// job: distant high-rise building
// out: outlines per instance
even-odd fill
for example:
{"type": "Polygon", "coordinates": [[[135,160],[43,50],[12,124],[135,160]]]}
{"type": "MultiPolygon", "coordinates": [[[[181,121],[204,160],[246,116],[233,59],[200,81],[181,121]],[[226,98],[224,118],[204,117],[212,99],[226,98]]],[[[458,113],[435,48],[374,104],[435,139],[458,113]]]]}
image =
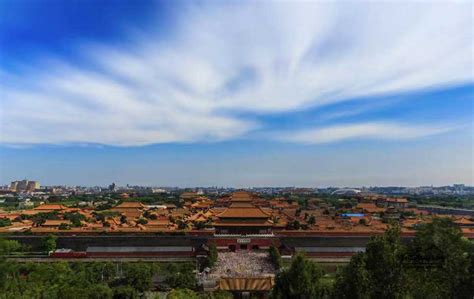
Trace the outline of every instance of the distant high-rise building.
{"type": "Polygon", "coordinates": [[[17,182],[17,190],[15,191],[25,191],[27,190],[28,180],[22,180],[17,182]]]}
{"type": "Polygon", "coordinates": [[[111,183],[113,184],[109,185],[109,190],[112,191],[116,191],[116,184],[115,183],[111,183]]]}
{"type": "Polygon", "coordinates": [[[27,185],[27,191],[32,192],[38,189],[40,189],[40,185],[38,181],[29,181],[27,185]]]}
{"type": "Polygon", "coordinates": [[[14,182],[11,182],[10,186],[10,190],[13,191],[17,191],[18,186],[18,182],[16,181],[12,181],[14,182]]]}
{"type": "Polygon", "coordinates": [[[40,183],[37,181],[22,180],[20,181],[15,181],[11,182],[10,186],[10,190],[12,191],[19,192],[26,192],[24,191],[32,192],[40,188],[40,183]]]}

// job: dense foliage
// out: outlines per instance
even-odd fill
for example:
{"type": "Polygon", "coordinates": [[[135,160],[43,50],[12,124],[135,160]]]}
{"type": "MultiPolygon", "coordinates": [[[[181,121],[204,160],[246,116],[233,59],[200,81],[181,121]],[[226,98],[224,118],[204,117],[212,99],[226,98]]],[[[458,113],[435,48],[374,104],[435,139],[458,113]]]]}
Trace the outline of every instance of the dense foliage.
{"type": "MultiPolygon", "coordinates": [[[[321,269],[317,264],[306,259],[301,255],[295,255],[289,268],[283,268],[277,275],[275,280],[276,284],[272,294],[273,298],[315,299],[320,298],[361,298],[366,299],[377,298],[474,298],[474,243],[462,237],[460,229],[447,219],[436,218],[432,223],[422,225],[418,230],[415,238],[410,242],[402,242],[400,238],[400,230],[398,226],[393,226],[382,236],[375,237],[367,244],[365,252],[353,256],[349,264],[339,269],[334,283],[321,269]]],[[[269,256],[273,259],[277,258],[275,252],[271,248],[269,256]]]]}
{"type": "Polygon", "coordinates": [[[151,283],[151,276],[146,276],[151,272],[147,271],[147,264],[125,264],[121,266],[122,273],[118,272],[115,265],[107,263],[69,263],[64,262],[46,263],[24,263],[2,262],[0,265],[4,278],[0,283],[0,298],[134,298],[140,289],[148,288],[151,283]],[[130,283],[137,283],[137,286],[131,287],[130,283]],[[145,274],[137,276],[137,272],[145,274]]]}
{"type": "Polygon", "coordinates": [[[270,261],[275,268],[276,269],[280,269],[282,265],[282,259],[279,251],[273,244],[269,249],[269,257],[270,261]]]}
{"type": "Polygon", "coordinates": [[[56,241],[57,243],[57,237],[54,235],[51,234],[43,238],[43,247],[44,251],[49,252],[53,251],[55,250],[57,246],[56,241]]]}
{"type": "Polygon", "coordinates": [[[272,298],[278,299],[293,298],[321,298],[321,283],[319,282],[323,276],[323,270],[315,263],[305,259],[303,255],[299,254],[294,257],[290,267],[279,272],[276,276],[274,289],[272,293],[272,298]]]}
{"type": "Polygon", "coordinates": [[[167,299],[230,299],[234,298],[232,294],[228,292],[222,291],[218,291],[210,293],[199,294],[192,290],[188,289],[176,289],[171,291],[168,295],[167,299]]]}
{"type": "Polygon", "coordinates": [[[207,266],[211,267],[215,264],[218,258],[218,254],[217,247],[215,243],[211,243],[209,246],[209,255],[208,260],[209,258],[209,265],[207,266]]]}
{"type": "Polygon", "coordinates": [[[117,264],[105,262],[77,263],[58,262],[50,263],[23,263],[7,262],[3,260],[0,264],[0,298],[137,298],[146,291],[153,289],[152,279],[155,274],[166,276],[166,287],[196,289],[195,277],[192,271],[194,267],[190,264],[162,266],[150,263],[123,263],[117,264]]]}
{"type": "Polygon", "coordinates": [[[344,267],[337,275],[334,297],[339,298],[472,298],[474,294],[474,243],[463,238],[459,229],[446,219],[435,219],[432,223],[426,224],[420,227],[414,240],[406,245],[400,242],[398,227],[393,227],[386,232],[384,236],[374,238],[367,245],[366,252],[354,256],[348,266],[344,267]]]}
{"type": "Polygon", "coordinates": [[[10,226],[11,224],[11,220],[7,218],[0,218],[0,227],[10,226]]]}
{"type": "MultiPolygon", "coordinates": [[[[52,298],[85,298],[138,298],[146,292],[151,290],[155,287],[168,289],[173,288],[183,288],[196,289],[196,281],[193,271],[195,265],[188,263],[177,264],[133,263],[87,262],[20,263],[7,260],[4,256],[25,250],[17,241],[0,239],[0,299],[21,298],[52,298]],[[160,285],[153,285],[153,276],[162,277],[160,285]]],[[[45,246],[50,246],[50,250],[55,244],[55,236],[49,236],[44,239],[45,246]]]]}
{"type": "Polygon", "coordinates": [[[408,197],[408,201],[421,205],[429,205],[447,207],[469,209],[474,209],[474,196],[470,195],[460,196],[462,195],[442,195],[444,196],[436,195],[429,196],[423,195],[425,196],[417,195],[412,195],[408,197]]]}
{"type": "Polygon", "coordinates": [[[79,213],[75,212],[66,212],[68,213],[64,213],[64,219],[70,220],[70,223],[71,221],[73,227],[78,227],[82,226],[81,220],[82,221],[83,221],[87,218],[85,216],[79,213]]]}

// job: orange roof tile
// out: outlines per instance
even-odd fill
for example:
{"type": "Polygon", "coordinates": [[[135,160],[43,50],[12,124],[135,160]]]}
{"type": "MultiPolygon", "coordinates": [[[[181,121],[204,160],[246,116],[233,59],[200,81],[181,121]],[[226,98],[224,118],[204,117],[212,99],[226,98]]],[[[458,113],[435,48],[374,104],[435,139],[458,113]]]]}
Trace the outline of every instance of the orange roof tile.
{"type": "Polygon", "coordinates": [[[68,208],[64,206],[59,204],[45,204],[34,208],[34,210],[42,211],[45,210],[53,211],[56,210],[64,210],[68,208]]]}
{"type": "Polygon", "coordinates": [[[69,225],[72,223],[68,220],[47,220],[40,226],[58,226],[64,223],[69,225]]]}
{"type": "Polygon", "coordinates": [[[270,215],[264,212],[261,208],[252,206],[248,207],[236,207],[232,206],[228,208],[223,212],[217,215],[216,216],[220,218],[268,218],[271,216],[270,215]]]}
{"type": "Polygon", "coordinates": [[[247,202],[251,202],[252,200],[251,194],[245,191],[237,191],[232,194],[232,199],[230,200],[234,201],[247,202]]]}
{"type": "Polygon", "coordinates": [[[124,202],[113,208],[116,209],[133,208],[141,209],[146,207],[140,202],[124,202]]]}
{"type": "Polygon", "coordinates": [[[462,218],[455,220],[454,223],[461,225],[474,225],[474,222],[470,220],[463,217],[462,218]]]}

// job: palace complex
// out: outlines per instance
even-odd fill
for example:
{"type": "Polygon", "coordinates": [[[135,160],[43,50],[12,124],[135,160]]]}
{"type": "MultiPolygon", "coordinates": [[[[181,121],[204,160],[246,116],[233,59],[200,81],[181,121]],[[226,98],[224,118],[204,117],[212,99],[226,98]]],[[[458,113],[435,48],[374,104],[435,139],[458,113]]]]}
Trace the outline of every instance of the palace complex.
{"type": "MultiPolygon", "coordinates": [[[[148,205],[135,201],[130,201],[128,194],[124,194],[120,203],[105,210],[96,210],[91,207],[82,208],[65,206],[60,204],[42,204],[31,209],[6,212],[0,212],[0,219],[8,219],[8,224],[0,228],[0,233],[18,236],[41,236],[47,234],[56,234],[63,240],[88,237],[95,240],[90,245],[96,253],[106,241],[96,241],[103,235],[114,236],[117,240],[126,236],[130,240],[148,238],[146,242],[142,241],[131,242],[121,246],[144,246],[143,244],[160,244],[161,240],[181,235],[180,240],[189,240],[185,245],[194,248],[202,244],[215,243],[219,249],[233,251],[266,249],[273,244],[280,246],[285,252],[304,251],[311,255],[323,257],[351,255],[363,249],[369,237],[383,233],[391,221],[397,221],[401,227],[402,237],[410,238],[415,234],[417,226],[430,221],[434,217],[449,217],[460,227],[464,235],[469,238],[474,238],[474,222],[467,216],[436,215],[424,210],[408,206],[406,198],[390,198],[375,195],[359,196],[357,204],[349,208],[337,209],[318,199],[309,199],[305,209],[295,201],[283,198],[265,199],[257,195],[244,191],[238,191],[213,200],[192,192],[181,193],[181,202],[178,208],[175,204],[148,205]]],[[[87,250],[87,243],[64,242],[63,247],[75,249],[87,250]]],[[[181,243],[173,241],[165,241],[166,245],[173,246],[181,243]]],[[[146,248],[137,251],[146,252],[146,248]]]]}

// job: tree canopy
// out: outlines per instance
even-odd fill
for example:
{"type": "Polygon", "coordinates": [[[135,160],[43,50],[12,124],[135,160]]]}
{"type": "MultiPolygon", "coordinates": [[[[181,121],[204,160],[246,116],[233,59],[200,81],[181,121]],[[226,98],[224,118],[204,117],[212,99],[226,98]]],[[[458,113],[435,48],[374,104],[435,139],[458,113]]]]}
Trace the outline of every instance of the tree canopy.
{"type": "Polygon", "coordinates": [[[274,289],[272,293],[272,298],[278,299],[291,298],[299,299],[320,298],[321,292],[319,280],[323,277],[323,270],[315,263],[306,259],[300,254],[298,254],[293,257],[292,262],[290,267],[279,272],[276,276],[274,289]]]}
{"type": "Polygon", "coordinates": [[[405,245],[400,242],[399,228],[395,226],[391,228],[382,236],[373,238],[367,245],[365,253],[360,253],[353,257],[348,265],[339,271],[334,288],[334,298],[472,298],[474,294],[474,243],[463,238],[460,229],[447,219],[435,219],[430,223],[420,226],[413,241],[405,245]]]}

